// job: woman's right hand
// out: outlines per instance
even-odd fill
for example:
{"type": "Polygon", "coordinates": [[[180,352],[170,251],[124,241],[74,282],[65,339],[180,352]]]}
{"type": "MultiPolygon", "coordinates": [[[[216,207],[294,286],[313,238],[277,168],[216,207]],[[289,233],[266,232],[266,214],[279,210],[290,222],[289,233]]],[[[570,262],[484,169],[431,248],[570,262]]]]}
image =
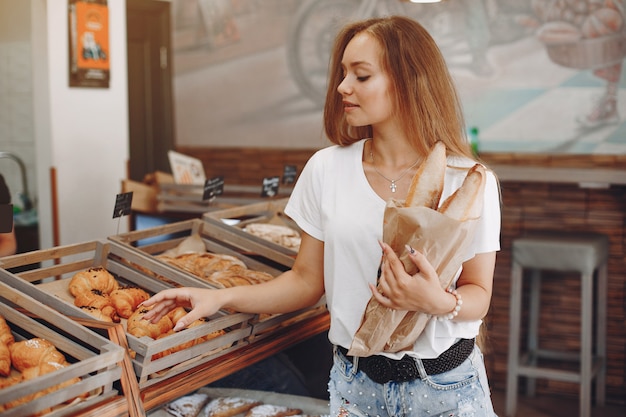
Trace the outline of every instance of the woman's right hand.
{"type": "Polygon", "coordinates": [[[195,320],[210,316],[217,312],[221,307],[218,296],[219,290],[187,287],[162,290],[141,304],[141,305],[152,309],[144,315],[145,319],[155,323],[176,307],[180,306],[190,311],[184,316],[178,320],[174,328],[174,332],[185,328],[195,320]]]}

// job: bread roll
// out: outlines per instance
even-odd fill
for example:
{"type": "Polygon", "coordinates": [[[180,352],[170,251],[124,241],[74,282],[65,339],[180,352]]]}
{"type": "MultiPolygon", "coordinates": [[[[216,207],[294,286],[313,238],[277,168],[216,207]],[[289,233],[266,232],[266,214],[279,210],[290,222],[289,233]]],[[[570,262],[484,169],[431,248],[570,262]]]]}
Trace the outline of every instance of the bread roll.
{"type": "Polygon", "coordinates": [[[101,291],[104,294],[109,294],[120,286],[111,273],[102,267],[94,267],[86,270],[77,272],[72,278],[69,284],[69,292],[75,297],[79,294],[93,290],[101,291]]]}
{"type": "Polygon", "coordinates": [[[441,213],[451,218],[461,221],[465,221],[473,218],[477,218],[481,215],[485,182],[486,180],[486,172],[484,166],[476,163],[469,171],[461,186],[451,195],[447,198],[438,210],[441,213]]]}
{"type": "Polygon", "coordinates": [[[438,207],[443,188],[443,184],[446,165],[446,148],[443,142],[439,141],[434,144],[425,160],[421,164],[412,179],[405,201],[405,207],[428,207],[434,210],[438,207]]]}

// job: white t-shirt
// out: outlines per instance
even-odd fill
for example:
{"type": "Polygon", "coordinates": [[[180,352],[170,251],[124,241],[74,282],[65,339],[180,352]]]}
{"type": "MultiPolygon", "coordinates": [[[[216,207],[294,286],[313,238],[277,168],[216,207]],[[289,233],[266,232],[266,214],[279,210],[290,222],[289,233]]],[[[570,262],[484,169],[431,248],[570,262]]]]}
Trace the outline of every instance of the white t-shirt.
{"type": "MultiPolygon", "coordinates": [[[[382,250],[377,242],[382,239],[383,218],[386,202],[378,196],[367,181],[362,164],[362,155],[365,139],[350,146],[331,146],[318,151],[310,158],[297,181],[285,211],[307,234],[324,242],[324,280],[326,299],[331,318],[329,336],[331,343],[348,348],[361,322],[362,316],[371,295],[368,283],[375,283],[382,250]]],[[[478,333],[481,320],[468,322],[440,321],[432,319],[429,323],[408,354],[421,358],[434,358],[450,347],[460,338],[474,338],[478,333]]],[[[500,250],[500,202],[498,186],[494,175],[490,171],[486,182],[483,214],[477,225],[474,246],[474,254],[500,250]]],[[[461,185],[467,173],[466,169],[454,169],[450,166],[470,168],[475,162],[466,158],[449,158],[445,176],[442,201],[461,185]]],[[[385,354],[398,359],[404,352],[397,354],[385,354]]]]}

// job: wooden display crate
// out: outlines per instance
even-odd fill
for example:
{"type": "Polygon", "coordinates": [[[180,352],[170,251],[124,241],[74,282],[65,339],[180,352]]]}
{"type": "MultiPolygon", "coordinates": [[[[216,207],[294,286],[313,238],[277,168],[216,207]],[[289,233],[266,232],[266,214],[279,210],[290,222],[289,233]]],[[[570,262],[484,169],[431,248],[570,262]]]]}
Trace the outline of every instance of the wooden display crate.
{"type": "MultiPolygon", "coordinates": [[[[68,289],[69,280],[77,272],[93,267],[103,267],[115,276],[122,285],[139,287],[151,294],[176,286],[198,286],[198,280],[181,273],[138,250],[132,250],[108,241],[93,241],[0,258],[0,265],[4,282],[67,316],[88,319],[93,317],[74,305],[68,289]],[[13,274],[6,270],[40,261],[44,266],[38,269],[13,274]],[[157,276],[167,276],[167,282],[154,278],[157,276]]],[[[253,332],[249,321],[255,317],[250,314],[231,314],[220,312],[203,324],[157,340],[147,337],[138,338],[126,332],[129,349],[135,354],[132,362],[139,385],[142,389],[235,349],[241,344],[247,343],[245,339],[253,332]],[[222,335],[197,345],[154,360],[154,355],[220,330],[222,335]]]]}
{"type": "MultiPolygon", "coordinates": [[[[15,416],[19,417],[44,412],[50,409],[46,416],[60,416],[71,415],[119,395],[113,384],[121,379],[124,349],[96,333],[82,326],[24,293],[12,287],[10,274],[0,270],[0,316],[4,317],[12,332],[16,342],[36,338],[42,338],[52,343],[65,357],[69,365],[56,371],[8,386],[0,389],[0,407],[24,397],[37,394],[60,384],[66,385],[43,396],[29,400],[22,404],[2,411],[2,416],[9,417],[15,416]]],[[[13,376],[18,376],[19,372],[13,368],[13,376]]]]}
{"type": "MultiPolygon", "coordinates": [[[[276,251],[267,246],[267,241],[261,239],[257,240],[249,239],[246,233],[242,231],[234,232],[227,227],[221,227],[212,222],[208,222],[204,220],[194,219],[108,237],[114,242],[125,247],[130,250],[135,249],[150,255],[157,255],[176,247],[184,240],[195,233],[200,235],[205,246],[206,251],[238,257],[251,269],[268,273],[275,276],[290,268],[293,262],[293,258],[285,253],[276,251]]],[[[256,340],[271,335],[272,331],[294,325],[308,317],[327,313],[324,297],[316,305],[290,313],[271,315],[256,316],[250,322],[253,328],[248,341],[256,340]]],[[[170,266],[163,261],[156,260],[163,263],[163,268],[172,268],[173,272],[185,274],[190,278],[197,280],[196,286],[215,288],[211,284],[183,270],[170,266]]]]}
{"type": "Polygon", "coordinates": [[[251,234],[244,231],[245,226],[252,223],[268,223],[282,226],[286,226],[300,233],[300,230],[296,223],[284,214],[284,209],[289,198],[287,198],[245,205],[226,209],[209,211],[203,214],[203,220],[213,225],[229,232],[233,240],[237,238],[242,239],[249,245],[253,245],[258,251],[273,257],[278,257],[278,254],[287,256],[280,256],[281,261],[292,267],[297,252],[289,248],[251,234]]]}

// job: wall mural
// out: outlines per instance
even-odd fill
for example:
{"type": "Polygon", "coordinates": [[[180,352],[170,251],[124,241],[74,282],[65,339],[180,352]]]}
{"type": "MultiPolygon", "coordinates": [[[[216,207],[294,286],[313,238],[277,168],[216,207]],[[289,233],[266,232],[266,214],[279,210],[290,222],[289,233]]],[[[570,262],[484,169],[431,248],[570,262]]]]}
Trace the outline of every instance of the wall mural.
{"type": "Polygon", "coordinates": [[[337,27],[352,18],[388,14],[405,14],[421,22],[435,38],[446,57],[462,98],[468,127],[478,129],[480,151],[488,152],[523,152],[585,154],[626,154],[626,91],[622,63],[626,53],[625,5],[623,0],[449,0],[436,4],[414,4],[399,0],[173,0],[174,80],[177,132],[177,143],[186,146],[245,146],[315,148],[328,144],[322,133],[321,110],[330,45],[337,27]]]}

